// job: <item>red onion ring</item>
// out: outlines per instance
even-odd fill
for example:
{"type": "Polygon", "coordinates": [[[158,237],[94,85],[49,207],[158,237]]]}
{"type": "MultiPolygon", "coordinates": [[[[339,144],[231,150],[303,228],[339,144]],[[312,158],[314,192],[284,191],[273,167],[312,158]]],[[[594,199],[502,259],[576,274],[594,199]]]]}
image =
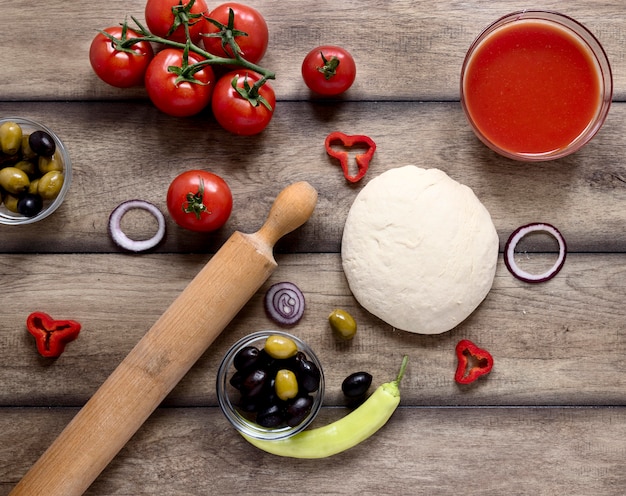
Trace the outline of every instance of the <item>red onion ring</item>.
{"type": "Polygon", "coordinates": [[[288,282],[279,282],[270,287],[265,296],[265,309],[269,317],[277,323],[281,325],[292,325],[299,321],[303,315],[305,307],[305,301],[304,296],[300,290],[295,284],[288,282]]]}
{"type": "Polygon", "coordinates": [[[164,216],[160,210],[153,204],[143,200],[130,200],[122,203],[113,210],[109,218],[109,233],[114,242],[121,248],[136,253],[149,250],[158,245],[163,239],[165,235],[166,225],[164,216]],[[121,229],[121,220],[124,215],[132,209],[139,209],[147,211],[156,218],[158,225],[157,231],[152,238],[144,240],[134,240],[128,237],[121,229]]]}
{"type": "Polygon", "coordinates": [[[513,232],[506,243],[504,251],[504,262],[509,271],[517,278],[525,282],[534,283],[544,282],[556,276],[563,266],[565,261],[567,250],[567,246],[564,238],[557,228],[547,223],[532,223],[527,225],[520,227],[513,232]],[[549,234],[555,238],[559,246],[559,254],[557,259],[553,266],[544,273],[535,275],[521,269],[514,260],[515,249],[520,240],[529,234],[534,232],[544,232],[549,234]]]}

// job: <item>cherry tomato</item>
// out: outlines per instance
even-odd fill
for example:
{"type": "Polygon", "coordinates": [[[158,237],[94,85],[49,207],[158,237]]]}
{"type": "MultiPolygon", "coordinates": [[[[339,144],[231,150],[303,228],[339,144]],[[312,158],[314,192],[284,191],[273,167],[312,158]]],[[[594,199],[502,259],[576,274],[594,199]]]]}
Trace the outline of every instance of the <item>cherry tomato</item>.
{"type": "MultiPolygon", "coordinates": [[[[183,43],[187,40],[184,26],[180,25],[171,35],[167,36],[167,34],[175,22],[175,17],[172,9],[186,7],[191,0],[183,1],[181,6],[181,0],[147,0],[145,11],[145,19],[149,29],[154,35],[183,43]]],[[[207,27],[205,18],[201,16],[189,19],[189,26],[190,38],[196,44],[201,38],[200,34],[206,32],[207,27]]],[[[205,0],[195,0],[195,2],[189,10],[191,16],[203,14],[208,14],[208,9],[205,0]]]]}
{"type": "Polygon", "coordinates": [[[228,219],[232,210],[232,194],[228,185],[220,176],[204,170],[189,170],[178,175],[170,184],[167,194],[167,206],[169,213],[175,222],[182,227],[196,232],[210,232],[222,227],[228,219]]]}
{"type": "MultiPolygon", "coordinates": [[[[233,29],[243,32],[248,36],[243,35],[235,36],[235,41],[240,48],[241,56],[251,63],[258,63],[264,55],[267,49],[269,36],[268,27],[264,18],[259,11],[249,6],[233,2],[228,2],[220,5],[210,12],[208,17],[217,21],[223,25],[228,27],[230,8],[234,13],[233,29]]],[[[226,52],[222,45],[222,39],[218,37],[203,37],[204,48],[210,53],[222,57],[234,57],[230,47],[226,47],[226,52]]],[[[207,33],[217,33],[221,31],[214,24],[208,21],[207,33]]]]}
{"type": "Polygon", "coordinates": [[[232,82],[236,78],[236,84],[238,88],[252,87],[262,77],[257,73],[243,70],[229,72],[220,78],[215,85],[212,100],[212,111],[218,123],[229,132],[240,135],[256,135],[265,129],[272,118],[276,103],[275,92],[267,82],[261,86],[258,92],[270,108],[260,101],[254,103],[244,98],[233,87],[232,82]]]}
{"type": "Polygon", "coordinates": [[[324,96],[336,96],[346,91],[353,83],[356,77],[356,64],[349,52],[342,48],[337,46],[325,45],[316,48],[310,51],[306,56],[303,61],[301,72],[306,85],[314,92],[324,96]]]}
{"type": "MultiPolygon", "coordinates": [[[[108,84],[116,87],[123,88],[142,85],[144,81],[144,76],[147,68],[154,56],[153,48],[149,42],[143,41],[138,42],[131,47],[133,53],[117,50],[113,41],[103,34],[98,32],[90,45],[89,57],[92,68],[99,78],[108,84]]],[[[122,38],[122,26],[108,28],[103,30],[118,39],[122,38]]],[[[125,34],[128,39],[139,38],[139,34],[132,30],[127,28],[125,34]]]]}
{"type": "MultiPolygon", "coordinates": [[[[157,54],[149,65],[145,77],[145,85],[149,98],[158,109],[172,116],[183,117],[197,114],[210,103],[214,87],[215,76],[213,70],[210,66],[204,66],[200,71],[193,73],[193,78],[199,81],[198,83],[187,81],[176,82],[178,75],[168,69],[172,66],[182,68],[184,57],[183,49],[167,48],[157,53],[157,54]]],[[[203,58],[193,53],[188,54],[188,65],[200,62],[203,58]]]]}

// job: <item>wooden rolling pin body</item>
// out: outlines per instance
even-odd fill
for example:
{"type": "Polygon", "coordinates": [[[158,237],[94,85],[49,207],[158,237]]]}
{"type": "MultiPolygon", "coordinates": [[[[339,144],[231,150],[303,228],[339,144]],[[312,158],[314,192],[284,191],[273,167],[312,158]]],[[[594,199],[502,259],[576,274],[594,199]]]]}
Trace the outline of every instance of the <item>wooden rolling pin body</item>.
{"type": "Polygon", "coordinates": [[[114,371],[16,486],[10,495],[43,496],[66,496],[81,495],[128,441],[233,318],[269,277],[277,265],[273,256],[273,247],[277,240],[306,222],[314,210],[317,199],[317,192],[306,181],[289,185],[278,195],[262,228],[254,234],[234,233],[190,283],[114,371]]]}

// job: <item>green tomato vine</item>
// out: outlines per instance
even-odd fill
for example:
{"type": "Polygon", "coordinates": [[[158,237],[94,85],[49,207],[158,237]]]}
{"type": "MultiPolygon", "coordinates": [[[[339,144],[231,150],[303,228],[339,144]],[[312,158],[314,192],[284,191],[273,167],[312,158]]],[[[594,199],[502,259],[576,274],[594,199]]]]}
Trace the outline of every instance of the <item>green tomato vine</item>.
{"type": "Polygon", "coordinates": [[[130,17],[135,25],[129,27],[140,36],[136,38],[127,38],[128,24],[126,20],[122,23],[122,35],[118,38],[103,31],[99,31],[109,38],[114,45],[116,50],[124,52],[132,52],[135,44],[142,41],[159,44],[165,46],[184,50],[183,67],[170,67],[168,71],[177,73],[177,82],[186,81],[201,84],[193,75],[207,65],[216,65],[240,67],[260,74],[261,78],[252,85],[247,85],[243,88],[237,88],[238,93],[252,104],[256,106],[260,103],[267,105],[259,94],[259,89],[269,80],[275,79],[275,73],[270,70],[246,60],[242,55],[241,51],[235,39],[236,36],[247,36],[247,33],[234,28],[234,11],[230,8],[228,25],[225,25],[205,15],[189,12],[196,0],[190,0],[185,6],[182,0],[178,4],[172,7],[174,21],[166,37],[161,37],[154,34],[133,16],[130,17]],[[220,37],[223,48],[229,47],[233,57],[221,57],[210,53],[192,41],[188,28],[203,17],[219,29],[218,33],[202,34],[201,37],[220,37]],[[182,25],[186,34],[186,42],[182,43],[166,38],[172,33],[182,25]],[[204,60],[189,65],[187,55],[190,51],[201,56],[204,60]]]}

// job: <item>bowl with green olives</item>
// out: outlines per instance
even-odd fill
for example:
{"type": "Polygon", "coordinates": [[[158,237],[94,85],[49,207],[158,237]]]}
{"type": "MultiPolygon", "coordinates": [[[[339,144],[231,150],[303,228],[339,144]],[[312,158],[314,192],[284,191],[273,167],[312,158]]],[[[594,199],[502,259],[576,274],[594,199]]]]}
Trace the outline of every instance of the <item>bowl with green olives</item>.
{"type": "Polygon", "coordinates": [[[17,225],[28,224],[44,219],[54,212],[62,203],[70,187],[72,171],[69,154],[64,144],[54,132],[44,125],[28,119],[15,117],[8,117],[0,119],[0,224],[17,225]]]}
{"type": "Polygon", "coordinates": [[[220,406],[226,417],[235,428],[242,433],[255,438],[268,440],[286,438],[304,430],[314,419],[322,406],[324,391],[324,374],[319,360],[311,348],[299,338],[285,332],[268,330],[252,333],[236,342],[225,355],[217,372],[217,396],[220,406]]]}

